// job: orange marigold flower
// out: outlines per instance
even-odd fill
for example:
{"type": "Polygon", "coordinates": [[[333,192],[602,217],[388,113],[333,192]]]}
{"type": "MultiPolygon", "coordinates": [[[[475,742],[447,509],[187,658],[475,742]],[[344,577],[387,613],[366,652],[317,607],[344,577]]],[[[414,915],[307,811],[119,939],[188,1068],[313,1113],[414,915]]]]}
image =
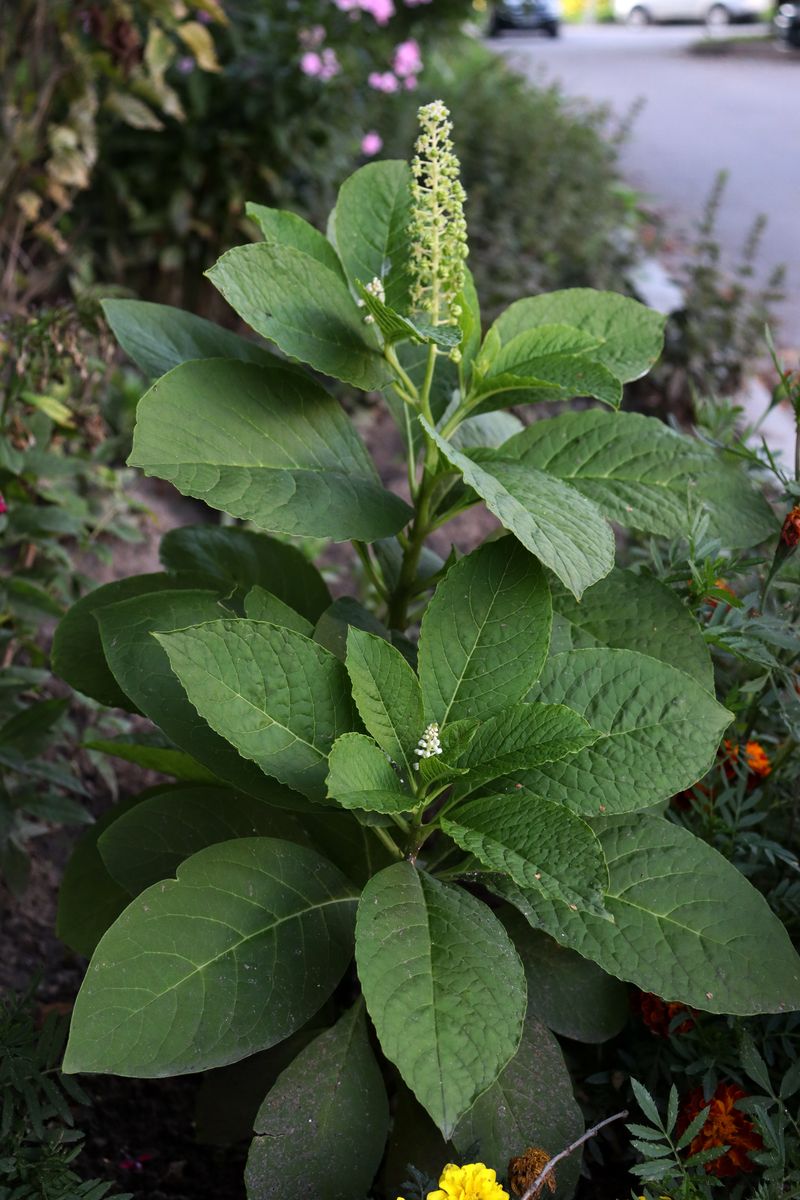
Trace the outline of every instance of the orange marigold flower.
{"type": "MultiPolygon", "coordinates": [[[[717,578],[714,583],[716,589],[725,593],[734,600],[736,599],[735,594],[724,579],[717,578]]],[[[708,605],[712,610],[716,608],[719,602],[716,597],[706,596],[703,602],[708,605]]]]}
{"type": "MultiPolygon", "coordinates": [[[[756,740],[745,743],[745,760],[749,774],[757,779],[767,778],[772,770],[771,761],[763,746],[756,740]]],[[[738,761],[740,747],[727,739],[724,744],[727,759],[732,765],[738,761]]],[[[730,776],[733,772],[728,772],[730,776]]]]}
{"type": "Polygon", "coordinates": [[[780,536],[780,540],[786,547],[795,548],[800,540],[800,505],[795,505],[787,515],[783,524],[780,536]]]}
{"type": "Polygon", "coordinates": [[[745,1098],[746,1094],[738,1085],[721,1083],[716,1089],[709,1101],[705,1100],[702,1088],[695,1089],[687,1097],[682,1107],[677,1127],[679,1136],[708,1103],[709,1114],[703,1127],[689,1145],[688,1154],[696,1154],[703,1150],[727,1145],[729,1149],[721,1156],[705,1164],[706,1173],[728,1178],[739,1173],[753,1171],[756,1167],[749,1156],[748,1152],[763,1149],[763,1141],[749,1117],[735,1107],[737,1101],[745,1098]]]}
{"type": "Polygon", "coordinates": [[[654,1036],[665,1037],[686,1033],[694,1027],[693,1010],[678,1002],[666,1002],[654,994],[642,992],[636,992],[633,997],[632,1003],[644,1023],[654,1036]],[[685,1013],[687,1018],[670,1033],[671,1022],[681,1013],[685,1013]]]}

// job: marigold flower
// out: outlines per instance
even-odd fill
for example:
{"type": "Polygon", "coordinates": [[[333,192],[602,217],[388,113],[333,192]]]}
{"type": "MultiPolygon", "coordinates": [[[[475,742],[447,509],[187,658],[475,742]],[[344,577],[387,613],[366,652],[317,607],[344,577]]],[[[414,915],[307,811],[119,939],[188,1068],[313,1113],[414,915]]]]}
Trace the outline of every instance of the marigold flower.
{"type": "Polygon", "coordinates": [[[800,505],[795,505],[787,515],[784,521],[781,531],[780,540],[783,545],[790,548],[796,547],[800,541],[800,505]]]}
{"type": "Polygon", "coordinates": [[[495,1170],[487,1167],[482,1163],[472,1163],[460,1167],[454,1164],[448,1164],[444,1169],[439,1181],[439,1189],[428,1194],[427,1200],[510,1200],[509,1195],[497,1181],[495,1170]]]}
{"type": "MultiPolygon", "coordinates": [[[[759,741],[752,740],[745,743],[745,761],[749,774],[757,779],[763,779],[771,774],[772,766],[768,755],[759,741]]],[[[727,759],[730,764],[735,764],[739,759],[739,745],[727,740],[723,743],[727,759]]],[[[729,775],[733,774],[731,769],[729,775]]]]}
{"type": "MultiPolygon", "coordinates": [[[[736,598],[735,594],[724,579],[719,578],[713,583],[716,589],[725,593],[735,600],[736,598]]],[[[704,599],[704,603],[709,606],[712,610],[717,608],[719,602],[717,598],[707,595],[704,599]]]]}
{"type": "MultiPolygon", "coordinates": [[[[509,1184],[514,1195],[521,1198],[527,1192],[549,1162],[551,1156],[543,1149],[539,1147],[529,1147],[522,1155],[511,1159],[508,1168],[509,1184]]],[[[553,1169],[532,1195],[538,1198],[543,1192],[546,1185],[552,1193],[556,1191],[556,1175],[553,1169]]]]}
{"type": "Polygon", "coordinates": [[[737,1102],[747,1095],[738,1085],[720,1083],[708,1102],[705,1098],[702,1088],[695,1089],[687,1097],[681,1109],[677,1127],[679,1137],[692,1121],[708,1103],[709,1114],[703,1127],[689,1145],[688,1154],[696,1154],[703,1150],[727,1145],[729,1149],[721,1156],[705,1164],[705,1172],[721,1177],[729,1177],[739,1173],[753,1171],[755,1167],[747,1152],[763,1149],[763,1141],[749,1117],[735,1107],[737,1102]]]}
{"type": "Polygon", "coordinates": [[[694,1011],[680,1002],[666,1002],[654,994],[642,992],[634,993],[632,1001],[633,1007],[639,1014],[643,1022],[654,1036],[666,1037],[682,1034],[691,1030],[695,1026],[694,1011]],[[681,1013],[686,1014],[686,1019],[671,1032],[670,1027],[674,1019],[681,1013]]]}

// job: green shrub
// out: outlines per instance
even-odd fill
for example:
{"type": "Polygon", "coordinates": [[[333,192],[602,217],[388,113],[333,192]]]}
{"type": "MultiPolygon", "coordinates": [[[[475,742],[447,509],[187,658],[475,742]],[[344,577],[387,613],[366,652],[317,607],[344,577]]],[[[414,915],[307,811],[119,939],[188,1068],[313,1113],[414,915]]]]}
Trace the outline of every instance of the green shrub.
{"type": "MultiPolygon", "coordinates": [[[[751,545],[778,533],[773,513],[740,466],[650,418],[619,411],[624,384],[647,371],[660,351],[663,318],[622,296],[578,288],[516,301],[482,337],[478,297],[464,263],[466,228],[444,106],[427,107],[412,169],[397,160],[365,166],[341,186],[328,239],[297,217],[258,205],[250,211],[265,240],[227,252],[208,274],[240,316],[295,363],[187,313],[133,301],[110,301],[105,310],[122,345],[156,382],[140,401],[131,463],[259,529],[199,526],[172,531],[162,542],[163,573],[100,587],[70,610],[56,632],[54,668],[77,689],[102,703],[143,711],[166,738],[160,766],[177,780],[112,812],[80,842],[60,895],[59,930],[71,946],[94,955],[75,1007],[64,1068],[147,1076],[231,1066],[253,1057],[271,1085],[258,1111],[245,1181],[252,1199],[366,1193],[384,1156],[392,1093],[394,1161],[414,1160],[421,1138],[432,1138],[440,1164],[475,1147],[497,1172],[530,1141],[552,1155],[579,1136],[583,1123],[553,1029],[580,1042],[601,1042],[620,1029],[628,1012],[620,978],[710,1013],[782,1012],[800,1002],[800,959],[760,895],[716,850],[662,816],[663,802],[709,770],[732,714],[714,698],[711,662],[701,627],[670,589],[653,577],[615,569],[612,522],[658,536],[683,536],[697,511],[725,546],[751,545]],[[410,503],[384,487],[361,440],[319,375],[383,393],[406,438],[410,503]],[[364,600],[331,597],[322,578],[286,537],[351,541],[371,587],[364,600]],[[506,529],[464,558],[436,559],[425,544],[430,532],[481,501],[506,529]],[[590,396],[603,404],[521,426],[505,406],[590,396]]],[[[560,1195],[571,1196],[579,1168],[573,1157],[558,1169],[560,1195]]]]}

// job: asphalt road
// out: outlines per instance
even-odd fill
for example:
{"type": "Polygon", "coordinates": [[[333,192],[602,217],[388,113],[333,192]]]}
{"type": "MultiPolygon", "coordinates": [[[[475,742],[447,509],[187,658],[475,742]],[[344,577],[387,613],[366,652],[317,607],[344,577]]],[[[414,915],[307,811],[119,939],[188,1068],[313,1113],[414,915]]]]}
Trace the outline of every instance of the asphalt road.
{"type": "Polygon", "coordinates": [[[622,26],[567,26],[558,40],[520,33],[506,34],[492,44],[535,82],[560,82],[568,96],[604,103],[621,119],[638,101],[644,101],[621,155],[622,169],[629,182],[648,195],[678,233],[689,234],[694,221],[700,216],[718,170],[727,169],[730,177],[717,228],[718,238],[729,261],[735,258],[759,212],[769,217],[758,262],[761,275],[780,262],[787,265],[787,298],[780,311],[783,344],[800,346],[800,53],[753,56],[695,56],[687,53],[688,46],[703,36],[702,26],[668,26],[633,29],[622,26]]]}

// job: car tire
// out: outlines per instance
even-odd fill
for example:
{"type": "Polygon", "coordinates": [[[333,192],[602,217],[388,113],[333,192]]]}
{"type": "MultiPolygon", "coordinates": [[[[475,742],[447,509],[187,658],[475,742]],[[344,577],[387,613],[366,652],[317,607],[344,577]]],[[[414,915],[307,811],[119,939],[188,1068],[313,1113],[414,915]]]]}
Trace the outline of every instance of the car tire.
{"type": "Polygon", "coordinates": [[[626,18],[626,24],[633,27],[641,28],[650,24],[650,16],[646,8],[641,5],[635,5],[629,12],[626,18]]]}
{"type": "Polygon", "coordinates": [[[709,9],[706,16],[706,23],[707,27],[717,29],[727,27],[731,22],[731,14],[728,8],[723,4],[715,3],[709,9]]]}
{"type": "Polygon", "coordinates": [[[548,37],[552,38],[556,38],[560,36],[560,28],[559,23],[554,21],[543,28],[548,37]]]}

